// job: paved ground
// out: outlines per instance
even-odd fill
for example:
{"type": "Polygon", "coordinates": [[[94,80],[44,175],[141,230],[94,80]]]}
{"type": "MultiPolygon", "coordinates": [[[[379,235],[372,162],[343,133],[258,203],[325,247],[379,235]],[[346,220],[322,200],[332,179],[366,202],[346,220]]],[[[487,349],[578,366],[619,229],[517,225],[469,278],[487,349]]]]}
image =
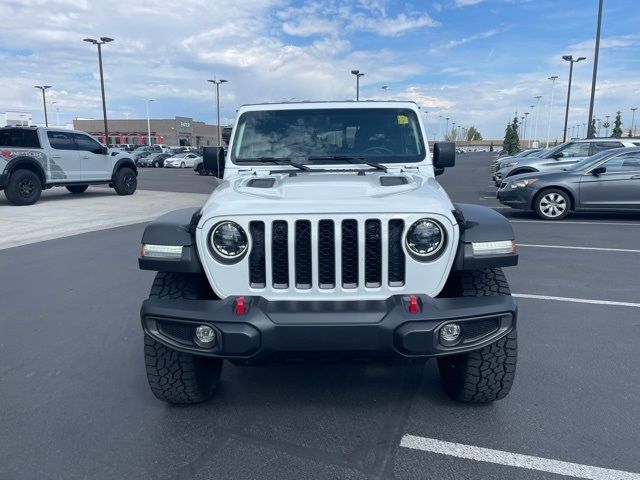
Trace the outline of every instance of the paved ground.
{"type": "MultiPolygon", "coordinates": [[[[481,408],[451,402],[441,391],[434,362],[422,367],[323,365],[243,368],[225,365],[219,394],[207,404],[182,409],[158,403],[147,388],[142,358],[142,336],[138,316],[140,301],[146,296],[154,274],[137,270],[136,258],[143,225],[138,224],[2,250],[0,260],[0,478],[227,479],[365,479],[561,479],[552,471],[603,479],[640,478],[628,473],[597,470],[589,466],[640,473],[639,361],[640,317],[637,271],[640,261],[640,216],[582,215],[560,223],[540,222],[528,214],[499,209],[513,220],[521,250],[521,264],[507,271],[513,292],[535,298],[520,298],[518,376],[509,398],[481,408]],[[574,303],[586,300],[627,302],[629,306],[601,303],[574,303]],[[426,451],[410,447],[413,436],[419,437],[426,451]],[[437,454],[432,439],[450,442],[437,454]],[[529,457],[506,456],[500,452],[512,452],[529,457]],[[561,296],[573,302],[546,299],[561,296]],[[486,454],[471,447],[491,449],[486,454]]],[[[487,155],[462,155],[458,167],[439,177],[455,200],[499,206],[491,196],[487,155]]],[[[149,170],[141,179],[147,189],[203,190],[214,179],[181,177],[181,173],[149,170]]]]}

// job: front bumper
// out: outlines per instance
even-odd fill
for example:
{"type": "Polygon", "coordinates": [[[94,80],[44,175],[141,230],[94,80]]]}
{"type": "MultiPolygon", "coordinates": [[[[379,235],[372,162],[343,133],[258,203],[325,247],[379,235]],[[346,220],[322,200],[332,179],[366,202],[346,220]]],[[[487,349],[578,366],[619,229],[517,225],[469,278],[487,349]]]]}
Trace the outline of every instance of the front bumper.
{"type": "Polygon", "coordinates": [[[236,313],[237,296],[221,300],[163,300],[151,299],[144,301],[141,311],[142,326],[145,332],[160,342],[176,350],[194,354],[238,361],[262,360],[273,357],[290,357],[334,354],[363,357],[374,356],[420,358],[460,353],[479,349],[506,335],[516,326],[517,309],[515,301],[511,296],[497,296],[450,298],[431,298],[424,295],[416,295],[421,311],[410,313],[409,297],[397,295],[384,300],[374,301],[269,301],[261,297],[243,297],[246,310],[242,315],[236,313]],[[439,329],[453,320],[462,326],[462,338],[455,346],[443,346],[439,341],[439,329]],[[205,348],[198,346],[193,337],[196,325],[210,325],[218,333],[215,347],[205,348]]]}
{"type": "Polygon", "coordinates": [[[518,209],[528,210],[531,208],[533,197],[535,193],[533,189],[526,187],[527,188],[507,189],[499,189],[496,195],[499,202],[507,206],[518,209]]]}

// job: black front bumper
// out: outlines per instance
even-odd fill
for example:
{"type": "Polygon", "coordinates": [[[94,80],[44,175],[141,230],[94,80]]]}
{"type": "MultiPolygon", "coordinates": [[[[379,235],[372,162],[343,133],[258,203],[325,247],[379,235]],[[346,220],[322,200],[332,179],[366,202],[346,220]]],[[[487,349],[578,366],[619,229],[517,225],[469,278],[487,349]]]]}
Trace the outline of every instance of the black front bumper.
{"type": "Polygon", "coordinates": [[[236,296],[219,301],[209,300],[146,300],[142,305],[141,316],[144,332],[175,350],[206,356],[242,361],[281,356],[344,354],[359,356],[396,356],[408,358],[419,358],[459,353],[479,349],[506,335],[515,327],[517,312],[515,300],[509,296],[496,296],[453,298],[431,298],[424,295],[417,295],[420,312],[410,313],[409,297],[397,295],[381,301],[269,301],[260,297],[243,297],[247,309],[243,315],[236,313],[236,296]],[[443,346],[439,340],[439,331],[443,325],[453,321],[460,323],[462,330],[461,339],[455,346],[443,346]],[[214,348],[205,348],[197,345],[194,339],[195,327],[204,324],[211,326],[218,333],[214,348]]]}

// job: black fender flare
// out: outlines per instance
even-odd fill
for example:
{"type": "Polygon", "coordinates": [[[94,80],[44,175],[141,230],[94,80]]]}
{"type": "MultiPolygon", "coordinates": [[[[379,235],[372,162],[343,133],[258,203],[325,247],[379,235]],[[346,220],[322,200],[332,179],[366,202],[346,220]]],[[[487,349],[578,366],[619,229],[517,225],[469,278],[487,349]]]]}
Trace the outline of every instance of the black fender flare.
{"type": "Polygon", "coordinates": [[[515,240],[515,235],[511,224],[508,219],[490,207],[468,204],[457,204],[454,214],[458,220],[458,224],[460,228],[460,239],[454,263],[454,270],[471,270],[500,267],[515,266],[518,262],[518,252],[498,255],[477,256],[473,254],[472,242],[506,241],[515,240]]]}
{"type": "Polygon", "coordinates": [[[45,171],[40,161],[32,157],[26,156],[19,156],[14,158],[13,158],[5,165],[4,169],[4,173],[8,175],[15,169],[22,165],[28,165],[30,169],[34,171],[39,177],[44,186],[46,182],[46,176],[45,171]]]}
{"type": "Polygon", "coordinates": [[[203,269],[197,251],[195,236],[195,230],[201,215],[200,208],[184,208],[164,214],[146,226],[142,238],[142,244],[183,246],[181,259],[170,259],[148,258],[142,256],[142,251],[139,259],[139,268],[144,270],[191,273],[202,273],[203,269]]]}
{"type": "Polygon", "coordinates": [[[119,169],[124,167],[126,166],[132,168],[137,176],[138,174],[138,169],[134,162],[131,158],[127,157],[118,160],[114,166],[112,174],[112,181],[113,181],[116,173],[119,169]]]}

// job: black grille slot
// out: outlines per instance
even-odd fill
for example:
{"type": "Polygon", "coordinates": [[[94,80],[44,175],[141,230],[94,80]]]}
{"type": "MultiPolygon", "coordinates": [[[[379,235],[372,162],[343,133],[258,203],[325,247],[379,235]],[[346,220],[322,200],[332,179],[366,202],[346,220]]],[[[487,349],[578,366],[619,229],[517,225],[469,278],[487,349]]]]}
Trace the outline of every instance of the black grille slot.
{"type": "Polygon", "coordinates": [[[465,341],[473,340],[487,335],[496,331],[499,327],[499,319],[497,318],[488,319],[466,322],[462,324],[462,330],[465,341]]]}
{"type": "Polygon", "coordinates": [[[158,328],[161,333],[166,336],[178,342],[182,343],[193,344],[192,336],[193,332],[192,327],[182,324],[173,322],[161,321],[157,321],[158,328]]]}
{"type": "Polygon", "coordinates": [[[249,226],[251,238],[252,238],[253,246],[249,257],[250,281],[251,288],[264,288],[266,284],[265,247],[265,227],[264,222],[256,221],[252,221],[249,226]]]}
{"type": "Polygon", "coordinates": [[[311,228],[311,222],[307,220],[301,220],[296,222],[295,229],[295,265],[296,287],[302,289],[310,289],[312,285],[311,228]]]}
{"type": "Polygon", "coordinates": [[[389,286],[403,286],[405,282],[405,256],[402,244],[402,236],[404,228],[404,221],[399,219],[394,219],[389,222],[389,229],[388,260],[389,264],[388,266],[389,286]]]}
{"type": "Polygon", "coordinates": [[[274,221],[272,225],[272,271],[273,287],[277,289],[286,289],[289,285],[289,273],[288,236],[288,225],[286,221],[274,221]]]}
{"type": "Polygon", "coordinates": [[[329,289],[335,287],[335,241],[334,222],[331,220],[320,220],[318,226],[318,273],[319,287],[329,289]]]}
{"type": "Polygon", "coordinates": [[[367,220],[365,223],[365,287],[380,287],[382,280],[382,249],[381,224],[379,220],[367,220]]]}
{"type": "Polygon", "coordinates": [[[358,225],[356,220],[344,220],[342,223],[342,284],[344,288],[357,288],[358,284],[359,267],[358,256],[358,225]]]}

